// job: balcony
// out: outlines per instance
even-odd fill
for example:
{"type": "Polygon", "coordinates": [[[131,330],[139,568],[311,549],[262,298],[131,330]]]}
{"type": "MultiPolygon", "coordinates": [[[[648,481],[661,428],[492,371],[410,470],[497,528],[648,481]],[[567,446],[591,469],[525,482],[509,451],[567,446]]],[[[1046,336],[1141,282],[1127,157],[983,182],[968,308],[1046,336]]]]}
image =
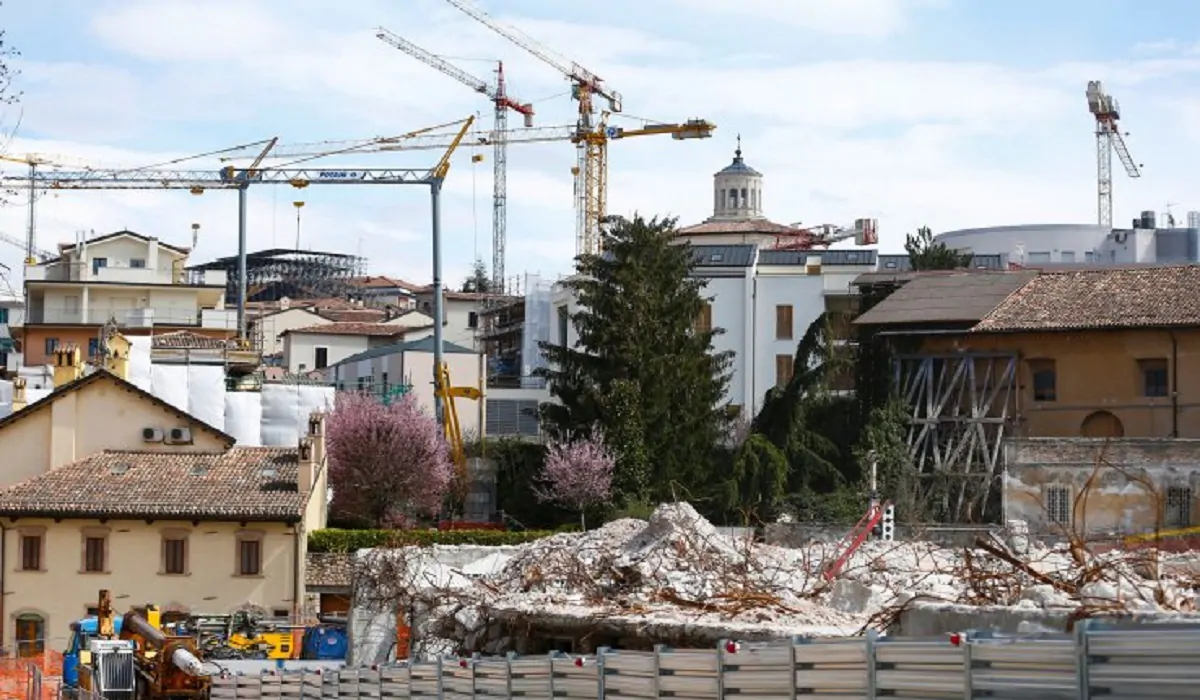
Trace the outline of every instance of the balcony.
{"type": "Polygon", "coordinates": [[[109,266],[92,269],[80,263],[66,263],[61,262],[45,265],[25,266],[25,281],[119,283],[128,284],[226,287],[227,276],[224,270],[191,270],[177,269],[172,272],[141,267],[132,267],[113,264],[109,266]]]}
{"type": "Polygon", "coordinates": [[[90,308],[84,311],[76,307],[35,307],[27,315],[27,324],[32,325],[71,324],[90,325],[103,325],[113,318],[121,327],[148,328],[158,326],[203,328],[208,329],[233,330],[237,329],[236,309],[204,309],[194,312],[183,309],[130,309],[90,308]]]}

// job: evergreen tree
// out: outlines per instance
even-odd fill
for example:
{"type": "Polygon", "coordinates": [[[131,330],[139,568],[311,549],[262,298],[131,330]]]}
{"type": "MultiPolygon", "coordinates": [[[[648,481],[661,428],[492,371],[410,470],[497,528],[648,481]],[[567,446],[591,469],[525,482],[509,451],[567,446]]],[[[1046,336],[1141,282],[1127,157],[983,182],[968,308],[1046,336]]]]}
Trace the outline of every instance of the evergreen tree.
{"type": "Polygon", "coordinates": [[[487,293],[491,292],[491,281],[488,275],[486,264],[480,259],[476,259],[473,265],[472,273],[463,283],[460,290],[465,293],[487,293]]]}
{"type": "Polygon", "coordinates": [[[544,426],[554,439],[588,432],[595,423],[610,440],[617,458],[614,486],[616,502],[632,503],[670,496],[676,484],[688,489],[711,483],[713,449],[723,438],[727,415],[721,403],[728,384],[731,353],[713,353],[712,339],[719,329],[696,328],[707,302],[702,293],[705,282],[690,276],[695,254],[687,244],[674,244],[675,218],[648,219],[636,215],[630,220],[617,217],[601,232],[604,254],[579,256],[576,277],[563,284],[573,292],[580,309],[569,318],[580,340],[576,348],[543,343],[549,366],[538,373],[548,379],[556,402],[543,408],[544,426]]]}
{"type": "Polygon", "coordinates": [[[935,242],[931,230],[927,227],[920,227],[916,234],[906,234],[905,249],[909,256],[911,267],[915,270],[949,270],[969,267],[974,256],[970,253],[951,248],[943,242],[935,242]]]}

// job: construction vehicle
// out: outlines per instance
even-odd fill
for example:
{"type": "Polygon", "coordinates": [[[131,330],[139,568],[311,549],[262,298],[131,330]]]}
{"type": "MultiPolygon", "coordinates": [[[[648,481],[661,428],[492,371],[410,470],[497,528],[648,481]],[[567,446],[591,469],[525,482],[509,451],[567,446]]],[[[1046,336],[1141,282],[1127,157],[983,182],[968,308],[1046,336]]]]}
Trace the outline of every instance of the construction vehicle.
{"type": "Polygon", "coordinates": [[[445,439],[450,447],[452,460],[455,471],[455,486],[463,496],[467,485],[467,458],[457,411],[454,399],[459,398],[476,401],[480,401],[484,393],[477,387],[454,387],[451,383],[448,366],[443,361],[437,369],[436,375],[435,394],[440,400],[443,408],[441,417],[445,439]]]}
{"type": "Polygon", "coordinates": [[[113,611],[111,593],[101,589],[96,616],[72,623],[72,635],[63,663],[63,690],[68,697],[76,697],[83,691],[108,700],[164,700],[208,697],[209,680],[192,637],[168,635],[160,629],[161,614],[157,607],[151,605],[129,611],[118,619],[113,611]]]}

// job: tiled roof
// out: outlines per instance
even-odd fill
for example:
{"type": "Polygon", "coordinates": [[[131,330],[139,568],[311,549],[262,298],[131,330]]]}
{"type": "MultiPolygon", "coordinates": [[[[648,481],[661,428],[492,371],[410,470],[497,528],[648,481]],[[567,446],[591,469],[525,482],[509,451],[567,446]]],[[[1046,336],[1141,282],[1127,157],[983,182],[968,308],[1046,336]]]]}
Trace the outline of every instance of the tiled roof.
{"type": "Polygon", "coordinates": [[[384,276],[366,276],[349,280],[350,284],[361,287],[368,288],[396,288],[411,292],[419,290],[422,286],[401,279],[384,276]]]}
{"type": "Polygon", "coordinates": [[[402,326],[391,325],[382,323],[362,322],[337,322],[286,330],[279,335],[292,334],[352,335],[367,336],[393,336],[402,334],[408,330],[402,326]]]}
{"type": "Polygon", "coordinates": [[[24,419],[39,410],[50,406],[61,397],[72,392],[83,390],[106,379],[113,382],[121,389],[127,391],[152,404],[168,411],[190,424],[208,431],[229,445],[233,445],[237,441],[233,436],[205,422],[104,369],[98,368],[83,377],[56,389],[49,394],[19,411],[12,413],[0,420],[0,429],[24,419]]]}
{"type": "MultiPolygon", "coordinates": [[[[444,292],[444,298],[449,300],[468,301],[481,301],[490,299],[501,300],[513,299],[514,297],[500,294],[463,292],[447,289],[444,292]]],[[[417,294],[426,295],[432,295],[432,285],[426,285],[415,290],[417,294]]]]}
{"type": "Polygon", "coordinates": [[[1200,265],[1123,268],[1097,268],[1069,271],[1045,271],[1033,278],[984,317],[972,330],[976,332],[1133,328],[1200,327],[1200,265]]]}
{"type": "MultiPolygon", "coordinates": [[[[350,356],[338,362],[335,366],[343,365],[404,352],[432,353],[435,346],[431,335],[420,339],[379,346],[350,356]]],[[[474,350],[443,340],[442,347],[445,354],[478,354],[474,350]]],[[[410,332],[423,329],[403,329],[410,332]]]]}
{"type": "Polygon", "coordinates": [[[347,309],[343,310],[325,309],[317,309],[318,315],[337,322],[380,322],[387,319],[387,312],[381,309],[347,309]]]}
{"type": "Polygon", "coordinates": [[[294,448],[262,447],[234,447],[223,453],[172,453],[129,451],[105,451],[50,471],[0,491],[0,514],[14,517],[159,518],[285,521],[299,521],[304,507],[298,489],[298,450],[294,448]]]}
{"type": "Polygon", "coordinates": [[[309,552],[306,558],[306,585],[310,587],[345,588],[350,587],[352,583],[353,565],[354,557],[353,553],[329,553],[309,552]]]}
{"type": "Polygon", "coordinates": [[[731,234],[758,234],[781,235],[793,235],[799,232],[797,228],[763,219],[753,219],[749,220],[733,220],[729,221],[711,220],[694,225],[678,229],[676,236],[731,234]]]}
{"type": "Polygon", "coordinates": [[[210,337],[184,330],[152,335],[152,347],[156,349],[224,349],[232,345],[230,340],[210,337]]]}
{"type": "Polygon", "coordinates": [[[974,325],[984,318],[1008,297],[1036,276],[1036,272],[995,272],[959,270],[955,271],[932,271],[921,273],[853,321],[857,325],[931,324],[942,323],[974,325]]]}

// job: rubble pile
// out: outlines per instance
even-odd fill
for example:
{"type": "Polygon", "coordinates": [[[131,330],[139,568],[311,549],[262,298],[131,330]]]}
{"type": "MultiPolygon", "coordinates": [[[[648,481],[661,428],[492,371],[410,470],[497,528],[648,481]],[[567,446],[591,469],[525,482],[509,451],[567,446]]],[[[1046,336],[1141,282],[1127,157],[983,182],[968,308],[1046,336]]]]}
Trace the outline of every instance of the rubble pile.
{"type": "MultiPolygon", "coordinates": [[[[735,635],[749,631],[784,634],[854,634],[867,627],[886,628],[905,607],[924,601],[965,606],[1014,606],[1069,610],[1073,618],[1105,613],[1194,610],[1200,577],[1185,555],[1174,557],[1151,550],[1095,552],[1076,537],[1055,547],[1037,541],[1019,528],[1009,528],[1008,542],[994,535],[979,538],[973,547],[950,548],[924,541],[863,543],[831,582],[822,574],[841,551],[838,543],[816,543],[792,550],[724,536],[686,502],[660,506],[648,521],[622,519],[585,533],[564,533],[515,548],[502,568],[483,575],[463,577],[439,599],[431,586],[422,595],[428,608],[453,621],[447,635],[460,639],[487,633],[488,620],[501,613],[580,620],[620,620],[724,629],[735,635]]],[[[405,587],[418,583],[410,577],[405,587]]]]}

